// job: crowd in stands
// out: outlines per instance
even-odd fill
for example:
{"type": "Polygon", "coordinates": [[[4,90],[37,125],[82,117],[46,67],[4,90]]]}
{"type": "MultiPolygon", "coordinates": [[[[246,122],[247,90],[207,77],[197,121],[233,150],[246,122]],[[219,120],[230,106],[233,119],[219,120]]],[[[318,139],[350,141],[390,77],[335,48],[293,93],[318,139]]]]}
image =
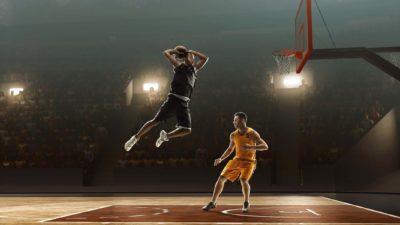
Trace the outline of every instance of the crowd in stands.
{"type": "Polygon", "coordinates": [[[318,163],[323,164],[336,162],[340,156],[355,144],[391,109],[395,106],[400,96],[400,87],[399,82],[388,76],[363,76],[349,75],[339,82],[321,82],[314,86],[312,90],[308,90],[305,99],[300,103],[299,130],[299,141],[300,161],[303,163],[318,163]]]}
{"type": "Polygon", "coordinates": [[[1,93],[0,120],[0,150],[1,168],[48,168],[79,167],[90,170],[99,148],[105,147],[109,131],[110,118],[121,112],[124,102],[123,96],[113,88],[118,81],[110,76],[89,77],[84,75],[58,74],[51,77],[39,76],[2,77],[2,82],[20,82],[26,87],[21,93],[15,96],[11,96],[6,93],[1,93]]]}
{"type": "MultiPolygon", "coordinates": [[[[25,84],[25,88],[19,95],[13,96],[0,91],[0,168],[80,167],[89,170],[102,148],[114,148],[122,152],[122,144],[108,137],[121,128],[114,122],[124,113],[132,111],[134,123],[130,130],[137,131],[145,122],[153,117],[166,97],[169,90],[151,91],[143,94],[141,98],[133,98],[132,106],[125,106],[124,90],[129,79],[126,75],[121,75],[72,73],[72,74],[58,74],[53,76],[25,75],[14,77],[0,76],[1,81],[5,83],[18,81],[25,84]]],[[[190,103],[192,119],[192,135],[166,142],[159,150],[153,145],[161,129],[174,130],[174,119],[153,130],[138,143],[131,152],[123,153],[116,163],[116,168],[143,167],[210,167],[228,146],[230,133],[234,130],[232,123],[234,112],[245,111],[249,119],[247,125],[257,130],[273,149],[275,136],[273,121],[274,107],[277,101],[273,86],[269,86],[258,76],[248,77],[246,85],[231,86],[226,84],[227,78],[215,76],[211,79],[199,80],[190,103]]],[[[399,98],[400,92],[399,82],[388,77],[372,76],[362,80],[348,76],[345,81],[340,83],[316,81],[312,87],[303,86],[304,96],[299,105],[299,121],[298,144],[301,163],[334,163],[344,151],[359,141],[393,106],[399,98]]],[[[273,159],[273,151],[257,152],[258,166],[269,166],[273,159]]],[[[233,76],[231,82],[241,82],[233,76]]]]}

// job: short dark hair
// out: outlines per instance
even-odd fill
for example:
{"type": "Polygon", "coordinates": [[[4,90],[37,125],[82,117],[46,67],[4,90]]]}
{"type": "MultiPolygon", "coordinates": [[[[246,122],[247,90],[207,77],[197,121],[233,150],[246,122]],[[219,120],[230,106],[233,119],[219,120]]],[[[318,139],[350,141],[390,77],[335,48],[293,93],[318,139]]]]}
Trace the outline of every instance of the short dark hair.
{"type": "Polygon", "coordinates": [[[181,53],[177,54],[177,58],[182,59],[187,57],[188,53],[187,52],[185,53],[181,53]]]}
{"type": "Polygon", "coordinates": [[[175,47],[175,49],[178,53],[177,54],[177,58],[182,58],[180,59],[187,57],[188,53],[188,48],[184,46],[180,45],[179,45],[175,47]]]}
{"type": "Polygon", "coordinates": [[[237,116],[241,119],[244,119],[246,123],[247,121],[247,117],[246,113],[242,112],[237,112],[233,115],[236,116],[237,116]]]}

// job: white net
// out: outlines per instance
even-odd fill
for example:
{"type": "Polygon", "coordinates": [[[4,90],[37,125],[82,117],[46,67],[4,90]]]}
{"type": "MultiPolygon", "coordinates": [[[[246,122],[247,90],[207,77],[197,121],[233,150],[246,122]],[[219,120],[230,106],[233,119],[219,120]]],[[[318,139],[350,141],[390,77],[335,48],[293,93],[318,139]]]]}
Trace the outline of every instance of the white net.
{"type": "Polygon", "coordinates": [[[295,55],[294,53],[290,51],[280,50],[278,51],[274,51],[272,54],[277,64],[277,72],[282,75],[285,74],[289,74],[291,70],[292,62],[295,55]]]}

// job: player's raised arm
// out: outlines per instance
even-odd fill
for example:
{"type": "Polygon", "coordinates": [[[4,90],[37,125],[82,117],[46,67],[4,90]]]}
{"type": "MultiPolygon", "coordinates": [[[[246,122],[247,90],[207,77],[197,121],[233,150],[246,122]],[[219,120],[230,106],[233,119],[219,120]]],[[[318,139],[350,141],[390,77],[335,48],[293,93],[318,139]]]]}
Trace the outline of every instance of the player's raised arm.
{"type": "Polygon", "coordinates": [[[208,56],[204,55],[204,54],[193,50],[189,50],[188,53],[192,54],[200,59],[196,62],[195,67],[197,71],[201,70],[205,65],[208,62],[209,58],[208,56]]]}
{"type": "Polygon", "coordinates": [[[174,56],[174,54],[178,54],[177,50],[173,49],[168,49],[163,52],[163,53],[169,62],[175,66],[175,67],[179,65],[180,63],[174,56]]]}
{"type": "Polygon", "coordinates": [[[231,133],[230,136],[230,142],[228,147],[219,159],[218,157],[214,162],[214,166],[216,166],[222,162],[224,160],[234,151],[235,147],[233,140],[233,133],[231,133]]]}

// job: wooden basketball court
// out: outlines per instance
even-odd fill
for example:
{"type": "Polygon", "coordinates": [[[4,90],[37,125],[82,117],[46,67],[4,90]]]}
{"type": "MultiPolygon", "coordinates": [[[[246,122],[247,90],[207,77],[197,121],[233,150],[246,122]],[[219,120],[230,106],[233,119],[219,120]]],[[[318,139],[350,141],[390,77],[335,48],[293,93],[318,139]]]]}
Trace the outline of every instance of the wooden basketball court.
{"type": "Polygon", "coordinates": [[[210,200],[210,196],[173,196],[133,196],[125,197],[121,196],[109,197],[0,197],[0,224],[7,224],[324,224],[328,225],[335,224],[400,224],[400,217],[334,200],[326,197],[318,196],[281,195],[277,196],[252,196],[251,201],[251,207],[248,213],[241,213],[242,196],[222,196],[218,203],[217,208],[208,212],[203,212],[200,208],[210,200]]]}

